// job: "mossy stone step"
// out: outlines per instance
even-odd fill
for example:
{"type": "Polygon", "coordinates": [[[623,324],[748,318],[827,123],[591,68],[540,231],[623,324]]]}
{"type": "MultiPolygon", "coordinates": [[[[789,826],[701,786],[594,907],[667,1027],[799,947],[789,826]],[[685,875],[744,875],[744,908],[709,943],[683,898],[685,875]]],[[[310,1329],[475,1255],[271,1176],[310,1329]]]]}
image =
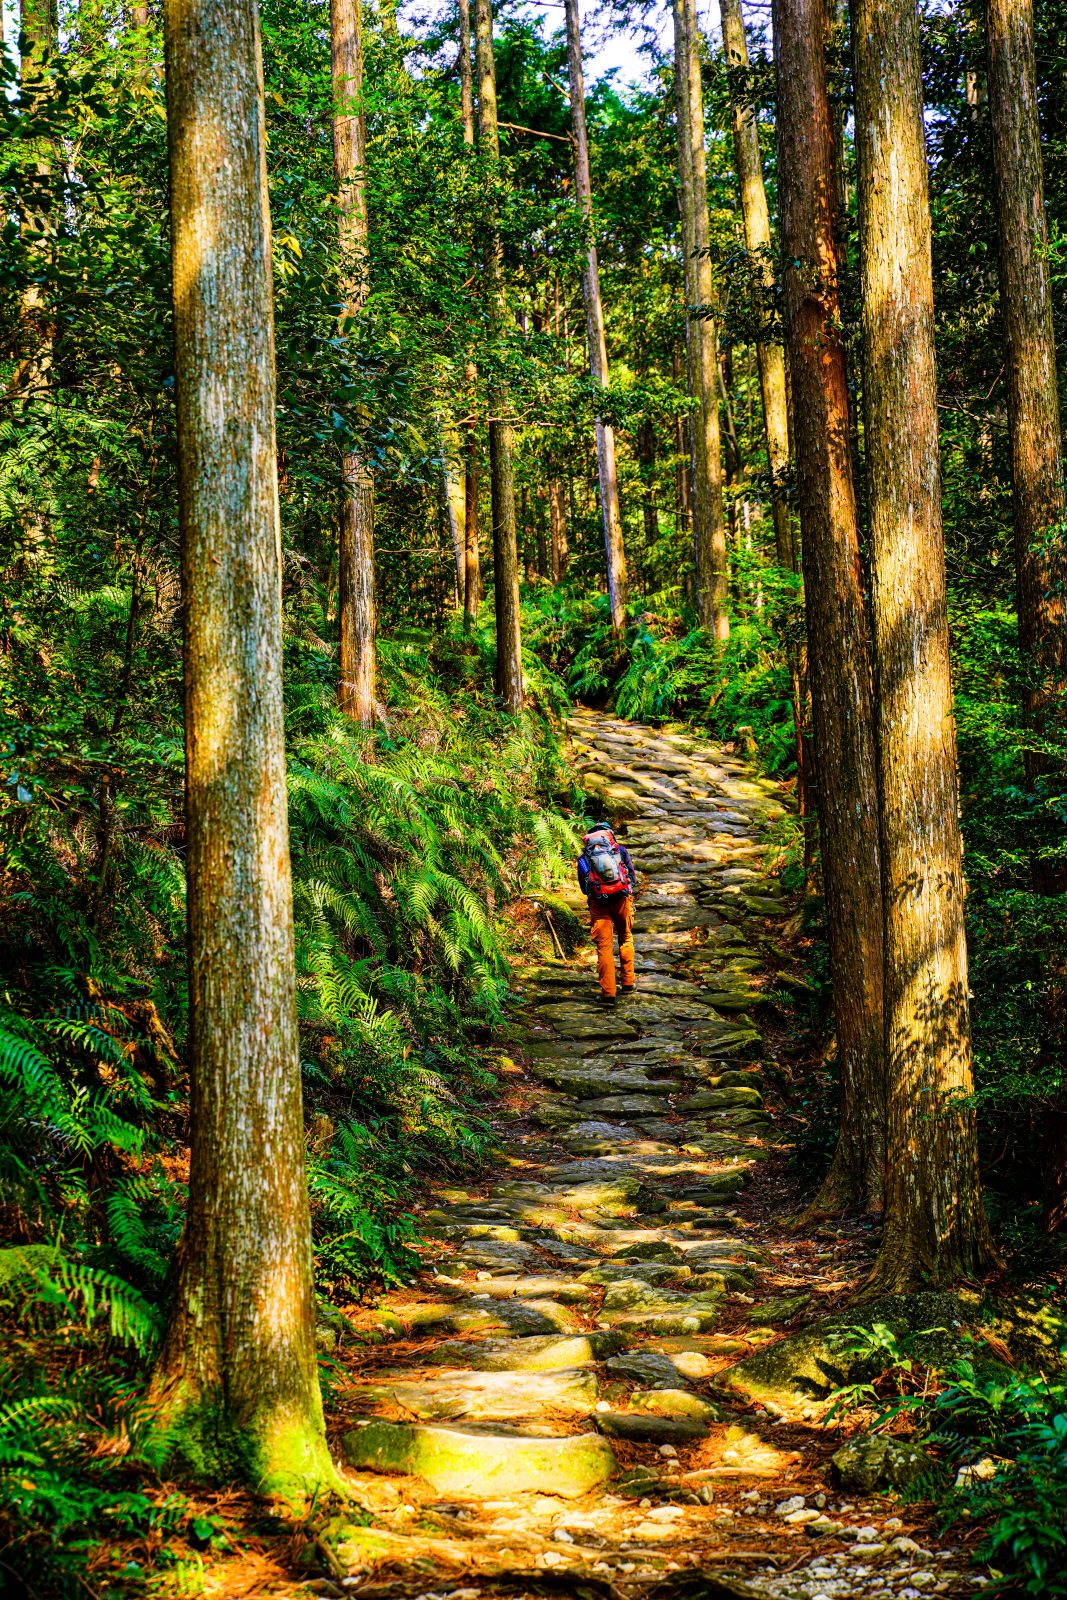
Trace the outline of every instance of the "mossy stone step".
{"type": "MultiPolygon", "coordinates": [[[[603,1115],[639,1117],[662,1111],[663,1101],[647,1093],[642,1094],[609,1094],[601,1098],[581,1102],[578,1109],[583,1118],[595,1118],[603,1115]]],[[[604,1085],[610,1085],[610,1080],[605,1074],[604,1085]]]]}
{"type": "Polygon", "coordinates": [[[410,1375],[359,1385],[345,1392],[356,1404],[385,1414],[400,1413],[401,1417],[424,1419],[465,1419],[473,1421],[503,1421],[534,1417],[548,1410],[578,1416],[590,1416],[597,1402],[597,1380],[591,1370],[559,1369],[545,1372],[483,1371],[441,1373],[432,1371],[422,1377],[410,1375]]]}
{"type": "Polygon", "coordinates": [[[611,1411],[599,1413],[596,1418],[597,1428],[609,1437],[630,1442],[679,1445],[694,1443],[707,1437],[709,1430],[707,1423],[696,1419],[641,1413],[611,1411]]]}
{"type": "Polygon", "coordinates": [[[505,1276],[481,1278],[451,1290],[450,1295],[458,1299],[486,1295],[492,1299],[517,1299],[536,1300],[549,1299],[566,1304],[581,1304],[591,1299],[592,1291],[585,1282],[559,1276],[541,1275],[505,1276]]]}
{"type": "Polygon", "coordinates": [[[579,1332],[579,1325],[573,1315],[553,1301],[512,1299],[477,1303],[466,1302],[457,1304],[419,1303],[399,1306],[394,1314],[414,1336],[423,1336],[439,1332],[491,1332],[506,1333],[509,1329],[516,1335],[579,1332]]]}
{"type": "Polygon", "coordinates": [[[576,1499],[609,1482],[616,1470],[616,1460],[607,1439],[596,1433],[560,1438],[528,1436],[513,1430],[464,1428],[372,1421],[345,1434],[341,1442],[342,1458],[355,1469],[420,1477],[439,1493],[486,1498],[534,1492],[576,1499]]]}
{"type": "Polygon", "coordinates": [[[722,1420],[724,1415],[722,1408],[683,1389],[654,1388],[632,1392],[629,1403],[632,1408],[660,1416],[693,1421],[705,1425],[722,1420]]]}
{"type": "Polygon", "coordinates": [[[677,1087],[669,1081],[650,1079],[645,1072],[637,1069],[611,1069],[596,1065],[577,1070],[552,1067],[548,1071],[535,1069],[534,1075],[567,1095],[580,1100],[601,1094],[607,1089],[616,1094],[633,1093],[651,1095],[667,1095],[677,1087]]]}
{"type": "Polygon", "coordinates": [[[614,1330],[598,1330],[590,1333],[568,1336],[551,1336],[535,1335],[506,1340],[488,1339],[477,1341],[442,1341],[422,1357],[431,1365],[470,1369],[483,1372],[507,1372],[536,1373],[578,1368],[602,1361],[619,1352],[627,1343],[627,1336],[614,1330]]]}
{"type": "Polygon", "coordinates": [[[681,1368],[672,1361],[669,1355],[653,1349],[629,1351],[610,1357],[605,1364],[609,1376],[638,1381],[647,1389],[679,1390],[686,1385],[686,1377],[681,1368]]]}
{"type": "Polygon", "coordinates": [[[688,1276],[692,1269],[677,1263],[654,1261],[626,1260],[622,1261],[607,1261],[581,1274],[582,1282],[587,1285],[610,1285],[620,1282],[631,1282],[638,1279],[650,1285],[657,1285],[675,1278],[680,1274],[688,1276]]]}
{"type": "Polygon", "coordinates": [[[574,1040],[609,1040],[625,1038],[636,1039],[639,1031],[626,1021],[618,1011],[598,1010],[595,1000],[587,1006],[546,1006],[537,1011],[538,1019],[550,1025],[562,1036],[574,1040]]]}

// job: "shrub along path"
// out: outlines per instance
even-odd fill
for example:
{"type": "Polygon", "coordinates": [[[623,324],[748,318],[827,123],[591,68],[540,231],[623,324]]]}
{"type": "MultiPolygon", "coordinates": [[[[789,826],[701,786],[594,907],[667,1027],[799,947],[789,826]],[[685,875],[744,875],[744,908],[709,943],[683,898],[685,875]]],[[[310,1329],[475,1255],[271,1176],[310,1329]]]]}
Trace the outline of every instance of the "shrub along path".
{"type": "Polygon", "coordinates": [[[334,1577],[310,1585],[320,1592],[453,1596],[556,1592],[596,1595],[682,1592],[700,1571],[717,1578],[702,1593],[804,1598],[969,1593],[962,1551],[937,1549],[919,1509],[835,1490],[827,1466],[841,1436],[818,1426],[817,1388],[782,1385],[770,1354],[784,1327],[832,1307],[841,1283],[833,1252],[760,1220],[744,1191],[777,1137],[763,1102],[763,1045],[752,1015],[786,903],[764,868],[770,827],[785,814],[779,794],[719,748],[584,712],[571,731],[588,787],[626,836],[641,878],[637,910],[638,992],[613,1014],[596,1007],[592,948],[523,973],[529,1012],[525,1075],[510,1094],[503,1166],[487,1184],[440,1188],[422,1223],[432,1238],[418,1285],[353,1318],[365,1342],[342,1341],[347,1380],[334,1392],[337,1454],[373,1525],[338,1532],[334,1577]]]}

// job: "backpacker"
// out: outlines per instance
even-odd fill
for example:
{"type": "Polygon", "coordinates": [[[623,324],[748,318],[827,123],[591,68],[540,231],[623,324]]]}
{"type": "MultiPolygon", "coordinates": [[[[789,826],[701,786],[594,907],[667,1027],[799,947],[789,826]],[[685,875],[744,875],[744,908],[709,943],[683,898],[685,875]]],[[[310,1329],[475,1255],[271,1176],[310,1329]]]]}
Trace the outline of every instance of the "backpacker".
{"type": "Polygon", "coordinates": [[[598,899],[607,899],[616,896],[627,896],[630,892],[630,884],[615,837],[610,829],[598,829],[586,835],[583,841],[583,850],[589,870],[588,888],[598,899]]]}

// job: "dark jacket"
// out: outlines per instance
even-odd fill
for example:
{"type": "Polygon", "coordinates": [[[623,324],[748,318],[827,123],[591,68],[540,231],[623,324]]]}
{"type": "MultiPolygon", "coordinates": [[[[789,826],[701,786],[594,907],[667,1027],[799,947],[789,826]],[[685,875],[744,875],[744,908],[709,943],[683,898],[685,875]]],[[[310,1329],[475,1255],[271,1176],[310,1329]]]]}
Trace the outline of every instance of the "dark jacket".
{"type": "MultiPolygon", "coordinates": [[[[584,853],[579,858],[577,864],[578,879],[581,890],[588,898],[591,904],[604,905],[619,903],[624,897],[617,895],[602,897],[592,892],[589,885],[590,868],[584,853]]],[[[636,888],[636,876],[630,855],[625,846],[616,841],[620,857],[629,882],[629,894],[633,894],[636,888]]]]}

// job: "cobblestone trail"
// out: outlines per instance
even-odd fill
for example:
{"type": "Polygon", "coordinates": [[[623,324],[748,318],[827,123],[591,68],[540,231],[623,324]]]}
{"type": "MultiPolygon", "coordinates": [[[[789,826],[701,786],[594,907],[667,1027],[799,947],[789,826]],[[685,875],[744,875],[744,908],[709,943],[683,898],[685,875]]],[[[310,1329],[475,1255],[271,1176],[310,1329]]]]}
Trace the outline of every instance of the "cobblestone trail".
{"type": "Polygon", "coordinates": [[[588,786],[631,848],[637,870],[637,993],[612,1014],[597,1008],[593,949],[522,973],[530,1018],[525,1071],[511,1094],[504,1169],[485,1185],[440,1188],[423,1221],[431,1242],[418,1284],[354,1319],[366,1339],[334,1401],[343,1421],[335,1452],[375,1524],[341,1541],[336,1579],[311,1584],[320,1593],[362,1592],[458,1599],[543,1592],[607,1595],[694,1593],[813,1599],[971,1593],[959,1551],[937,1549],[905,1506],[876,1498],[850,1502],[830,1488],[826,1462],[840,1438],[817,1425],[823,1405],[762,1403],[738,1374],[826,1285],[828,1265],[811,1248],[807,1281],[795,1271],[795,1244],[738,1213],[739,1194],[776,1137],[763,1105],[763,1045],[752,1014],[786,906],[765,865],[784,806],[775,788],[718,748],[675,734],[579,712],[570,730],[588,786]],[[692,1591],[696,1568],[709,1582],[692,1591]]]}

